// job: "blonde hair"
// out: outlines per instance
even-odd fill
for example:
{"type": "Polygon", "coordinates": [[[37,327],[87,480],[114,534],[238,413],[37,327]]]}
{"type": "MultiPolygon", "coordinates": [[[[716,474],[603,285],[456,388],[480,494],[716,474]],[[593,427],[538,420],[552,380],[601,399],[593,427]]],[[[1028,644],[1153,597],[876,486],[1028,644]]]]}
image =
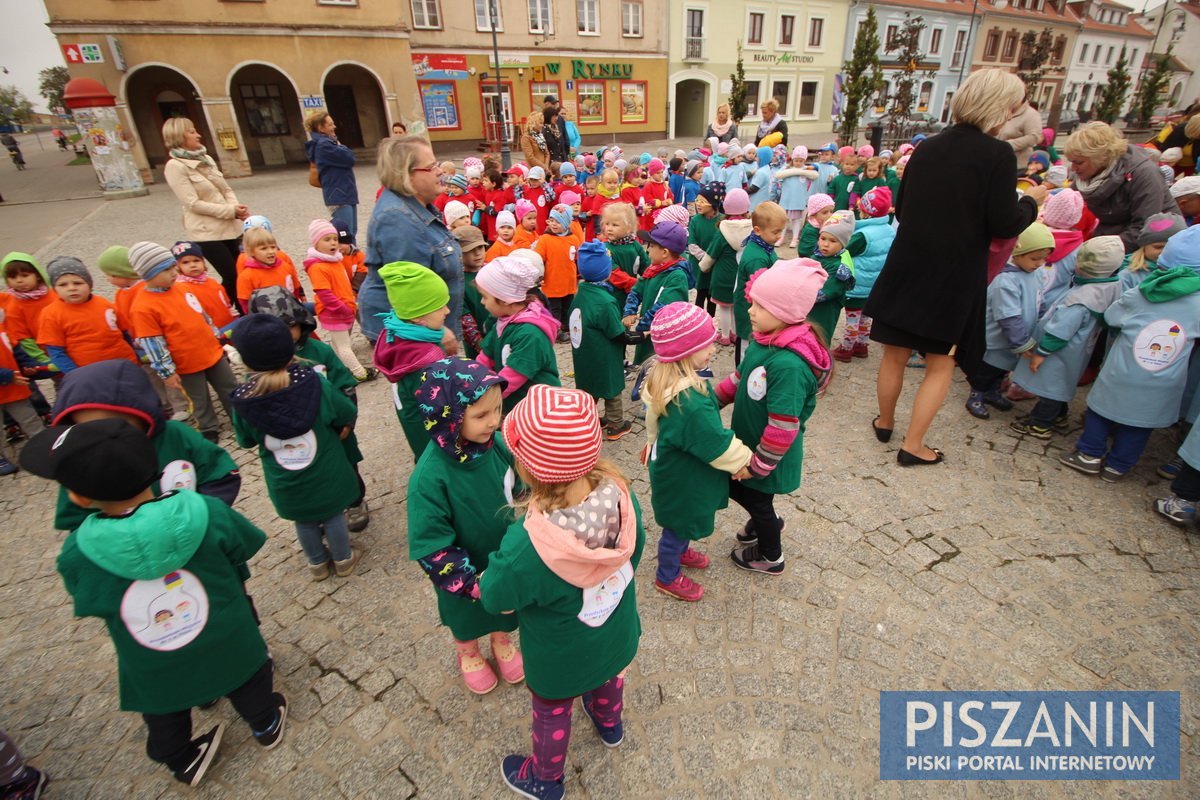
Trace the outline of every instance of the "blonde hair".
{"type": "Polygon", "coordinates": [[[439,166],[443,173],[449,176],[453,176],[457,174],[457,168],[453,161],[442,161],[439,166]]]}
{"type": "Polygon", "coordinates": [[[411,170],[419,165],[415,163],[419,147],[432,151],[428,141],[419,136],[410,135],[381,139],[377,153],[376,171],[381,184],[390,190],[402,196],[413,196],[414,192],[411,181],[411,170]]]}
{"type": "Polygon", "coordinates": [[[865,171],[873,166],[877,169],[880,178],[884,176],[883,159],[877,156],[876,157],[868,158],[864,166],[864,178],[865,176],[865,171]]]}
{"type": "MultiPolygon", "coordinates": [[[[527,469],[522,468],[522,479],[530,490],[524,495],[513,500],[512,507],[520,511],[525,511],[534,500],[541,512],[547,513],[570,507],[567,500],[567,489],[575,482],[557,483],[546,483],[533,476],[527,469]]],[[[590,485],[589,493],[607,479],[627,487],[628,480],[615,463],[605,458],[600,458],[590,472],[584,477],[590,485]]]]}
{"type": "Polygon", "coordinates": [[[183,117],[173,117],[164,122],[162,128],[162,137],[164,145],[168,150],[182,147],[184,142],[184,134],[190,130],[195,130],[195,126],[190,119],[183,117]]]}
{"type": "Polygon", "coordinates": [[[277,241],[272,232],[260,227],[256,227],[246,230],[243,236],[243,248],[247,253],[260,246],[266,244],[277,244],[277,241]]]}
{"type": "Polygon", "coordinates": [[[720,110],[725,109],[727,116],[731,116],[731,106],[727,103],[722,103],[717,106],[716,112],[719,117],[720,110]]]}
{"type": "Polygon", "coordinates": [[[1200,113],[1197,113],[1188,119],[1184,127],[1186,137],[1190,140],[1200,139],[1200,113]]]}
{"type": "Polygon", "coordinates": [[[1125,271],[1133,272],[1142,271],[1148,269],[1150,265],[1144,253],[1144,248],[1139,248],[1127,257],[1124,267],[1125,271]]]}
{"type": "Polygon", "coordinates": [[[288,369],[289,364],[278,369],[264,372],[253,372],[248,380],[250,387],[244,396],[249,397],[259,397],[271,394],[286,388],[291,385],[291,377],[288,369]]]}
{"type": "Polygon", "coordinates": [[[951,109],[954,121],[972,125],[987,133],[1004,125],[1013,115],[1014,110],[1018,109],[1025,97],[1026,89],[1024,83],[1013,73],[999,69],[984,69],[972,73],[959,87],[951,101],[951,109]]]}
{"type": "Polygon", "coordinates": [[[778,111],[779,105],[778,101],[772,97],[763,102],[760,107],[760,110],[767,110],[778,111]]]}
{"type": "Polygon", "coordinates": [[[602,181],[610,175],[616,178],[618,185],[620,182],[622,177],[620,171],[612,167],[608,167],[599,172],[601,181],[602,181]]]}
{"type": "Polygon", "coordinates": [[[621,222],[625,228],[625,235],[627,235],[637,228],[637,219],[635,210],[631,204],[623,202],[618,202],[605,205],[601,213],[601,219],[602,223],[609,220],[613,220],[621,222]]]}
{"type": "Polygon", "coordinates": [[[708,382],[699,376],[692,364],[695,354],[678,361],[670,362],[656,361],[646,379],[642,392],[650,411],[657,416],[665,416],[668,412],[668,406],[673,402],[678,405],[680,395],[688,389],[696,389],[702,394],[708,394],[708,382]]]}
{"type": "Polygon", "coordinates": [[[305,118],[304,124],[306,129],[311,133],[317,132],[319,127],[324,124],[325,120],[331,116],[326,110],[317,110],[308,114],[305,118]]]}
{"type": "Polygon", "coordinates": [[[1069,156],[1087,159],[1104,168],[1125,153],[1128,147],[1127,141],[1114,129],[1106,123],[1098,121],[1084,123],[1068,138],[1063,150],[1069,156]]]}
{"type": "Polygon", "coordinates": [[[787,217],[787,213],[781,206],[774,202],[770,201],[765,201],[756,207],[751,216],[752,226],[756,228],[764,228],[773,221],[786,221],[787,217]]]}

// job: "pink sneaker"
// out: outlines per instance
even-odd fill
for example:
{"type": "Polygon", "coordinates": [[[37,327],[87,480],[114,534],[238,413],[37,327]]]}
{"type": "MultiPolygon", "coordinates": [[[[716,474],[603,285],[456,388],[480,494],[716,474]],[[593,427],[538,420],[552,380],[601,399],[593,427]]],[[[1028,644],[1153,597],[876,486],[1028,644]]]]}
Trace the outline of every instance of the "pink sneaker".
{"type": "Polygon", "coordinates": [[[516,684],[522,682],[525,678],[522,655],[507,633],[501,632],[495,632],[490,635],[492,653],[501,676],[508,684],[516,684]]]}
{"type": "Polygon", "coordinates": [[[459,668],[466,686],[471,692],[481,695],[489,693],[498,685],[498,679],[490,665],[479,652],[477,642],[471,642],[469,648],[461,644],[457,646],[457,656],[459,668]]]}
{"type": "Polygon", "coordinates": [[[680,557],[680,566],[698,569],[706,569],[710,564],[710,559],[706,554],[689,546],[680,557]]]}
{"type": "Polygon", "coordinates": [[[699,601],[703,596],[705,588],[682,573],[669,584],[664,584],[655,578],[654,585],[657,591],[680,600],[691,602],[699,601]]]}

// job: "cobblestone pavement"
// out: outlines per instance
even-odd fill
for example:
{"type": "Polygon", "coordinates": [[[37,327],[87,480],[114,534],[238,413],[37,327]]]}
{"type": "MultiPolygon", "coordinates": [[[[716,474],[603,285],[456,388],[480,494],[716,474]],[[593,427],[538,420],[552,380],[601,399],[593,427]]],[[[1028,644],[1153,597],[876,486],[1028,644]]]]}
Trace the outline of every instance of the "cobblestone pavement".
{"type": "MultiPolygon", "coordinates": [[[[571,798],[832,797],[1196,797],[1200,783],[1198,722],[1196,534],[1164,523],[1150,511],[1150,500],[1167,490],[1152,468],[1173,453],[1169,434],[1157,432],[1143,461],[1123,483],[1108,485],[1061,467],[1056,458],[1074,435],[1039,443],[1008,432],[1009,413],[977,422],[962,409],[966,385],[957,382],[930,441],[947,452],[946,464],[926,470],[897,468],[893,445],[879,445],[873,436],[875,353],[843,367],[807,427],[804,485],[782,501],[787,572],[777,579],[737,572],[725,556],[742,519],[733,509],[720,513],[717,533],[703,545],[716,558],[701,579],[709,591],[700,604],[682,604],[652,591],[655,527],[646,501],[648,548],[637,582],[644,635],[629,677],[625,744],[607,751],[579,714],[568,763],[567,790],[571,798]],[[1181,783],[883,783],[878,780],[878,694],[881,689],[1159,689],[1183,692],[1181,783]]],[[[291,710],[285,743],[270,753],[259,751],[227,702],[195,715],[198,730],[221,719],[233,723],[203,791],[205,797],[400,798],[505,797],[498,759],[528,747],[529,705],[525,688],[503,686],[483,699],[468,694],[456,674],[449,634],[439,628],[429,582],[407,558],[405,486],[412,463],[392,412],[388,386],[381,381],[361,387],[360,432],[373,519],[359,539],[370,551],[353,578],[310,584],[292,527],[274,517],[255,455],[223,440],[243,468],[244,485],[236,507],[270,534],[249,581],[291,710]]],[[[1,567],[0,724],[53,779],[51,798],[172,798],[192,795],[144,757],[144,730],[137,716],[118,712],[112,651],[99,621],[76,619],[53,566],[63,536],[51,530],[52,487],[24,473],[0,481],[1,567]]],[[[93,259],[106,245],[150,238],[169,245],[177,236],[178,205],[161,185],[146,198],[109,203],[69,232],[52,250],[93,259]]],[[[286,249],[299,256],[309,218],[322,208],[298,171],[235,182],[240,199],[271,217],[286,249]]],[[[605,446],[648,500],[647,474],[636,462],[644,438],[639,434],[605,446]]],[[[359,174],[364,197],[375,184],[366,168],[359,174]]],[[[716,360],[719,375],[732,364],[727,348],[716,360]]],[[[902,421],[914,389],[910,384],[902,400],[902,421]]],[[[560,363],[569,371],[569,350],[559,346],[560,363]]]]}

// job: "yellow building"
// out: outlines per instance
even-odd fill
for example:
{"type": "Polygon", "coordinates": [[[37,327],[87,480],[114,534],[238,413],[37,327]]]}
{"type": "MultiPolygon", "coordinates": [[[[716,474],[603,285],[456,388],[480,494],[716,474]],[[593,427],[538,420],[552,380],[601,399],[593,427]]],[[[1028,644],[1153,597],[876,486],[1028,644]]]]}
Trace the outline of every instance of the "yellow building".
{"type": "Polygon", "coordinates": [[[305,161],[303,115],[312,110],[326,108],[337,121],[339,139],[353,148],[371,148],[390,133],[392,121],[404,121],[413,133],[423,131],[423,115],[409,52],[411,2],[406,0],[273,0],[261,2],[242,0],[161,0],[133,3],[116,0],[45,0],[51,27],[61,45],[72,77],[90,77],[101,81],[116,98],[118,112],[133,133],[135,159],[147,182],[168,158],[159,135],[164,119],[184,115],[194,122],[226,176],[243,176],[260,167],[305,161]]]}
{"type": "Polygon", "coordinates": [[[502,129],[512,142],[519,133],[518,127],[532,111],[542,111],[545,96],[558,97],[569,120],[575,122],[585,143],[640,140],[665,137],[667,99],[666,0],[495,0],[497,41],[500,59],[497,69],[492,48],[492,24],[489,0],[412,0],[411,60],[429,135],[432,141],[497,141],[502,129]]]}

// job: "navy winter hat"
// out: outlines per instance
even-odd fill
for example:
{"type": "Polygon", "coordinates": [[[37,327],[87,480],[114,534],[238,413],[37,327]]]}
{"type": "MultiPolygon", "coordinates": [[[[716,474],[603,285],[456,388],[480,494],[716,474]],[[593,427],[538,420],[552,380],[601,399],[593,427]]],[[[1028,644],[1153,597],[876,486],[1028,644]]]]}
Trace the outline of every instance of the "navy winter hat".
{"type": "Polygon", "coordinates": [[[232,343],[239,352],[245,365],[256,372],[267,372],[281,369],[289,364],[295,357],[295,346],[288,326],[282,319],[267,313],[259,313],[246,316],[233,328],[232,343]]]}
{"type": "Polygon", "coordinates": [[[720,213],[723,211],[723,203],[726,192],[726,186],[724,182],[718,181],[713,181],[703,186],[699,191],[699,195],[703,197],[720,213]]]}
{"type": "Polygon", "coordinates": [[[175,257],[177,261],[183,257],[192,256],[197,257],[203,260],[204,256],[203,252],[197,243],[189,241],[177,241],[171,248],[171,252],[175,257]]]}
{"type": "Polygon", "coordinates": [[[597,282],[606,280],[610,276],[612,269],[612,260],[606,246],[597,239],[584,244],[577,249],[577,264],[580,277],[587,282],[597,282]]]}

